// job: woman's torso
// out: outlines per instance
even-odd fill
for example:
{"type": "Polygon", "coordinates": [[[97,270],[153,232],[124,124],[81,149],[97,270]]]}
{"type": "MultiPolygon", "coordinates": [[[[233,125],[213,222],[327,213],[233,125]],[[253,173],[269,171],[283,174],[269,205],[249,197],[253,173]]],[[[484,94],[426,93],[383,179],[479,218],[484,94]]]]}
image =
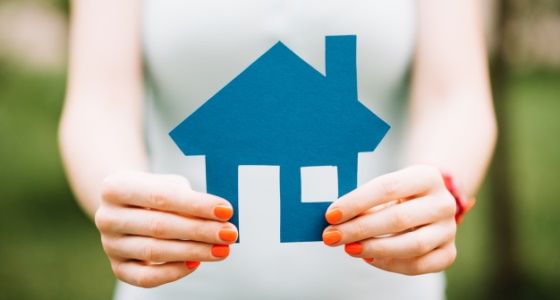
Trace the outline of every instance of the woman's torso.
{"type": "MultiPolygon", "coordinates": [[[[358,183],[363,183],[380,174],[398,168],[406,104],[407,74],[415,42],[416,20],[414,1],[306,0],[145,0],[143,14],[143,43],[146,61],[146,139],[152,171],[162,173],[177,173],[186,176],[195,190],[206,191],[204,157],[184,156],[168,135],[170,131],[275,44],[280,41],[321,73],[325,74],[325,37],[335,35],[357,35],[357,61],[358,97],[364,105],[393,127],[373,153],[359,154],[358,183]]],[[[196,272],[184,279],[155,289],[146,290],[119,283],[116,299],[416,299],[438,299],[443,297],[443,274],[408,277],[377,270],[361,260],[346,255],[341,247],[331,249],[320,242],[279,243],[279,221],[278,170],[273,167],[248,167],[239,168],[240,231],[243,238],[242,242],[231,246],[231,255],[224,262],[203,262],[196,272]]]]}

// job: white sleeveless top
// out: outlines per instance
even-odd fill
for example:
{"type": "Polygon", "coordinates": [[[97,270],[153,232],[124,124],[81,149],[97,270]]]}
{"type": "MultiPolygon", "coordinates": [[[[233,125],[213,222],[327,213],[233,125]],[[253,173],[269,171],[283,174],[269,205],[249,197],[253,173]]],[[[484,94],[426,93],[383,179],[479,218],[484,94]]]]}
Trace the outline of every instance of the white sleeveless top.
{"type": "MultiPolygon", "coordinates": [[[[363,104],[392,127],[374,152],[359,154],[358,179],[360,185],[378,175],[395,170],[399,167],[399,144],[402,139],[406,100],[407,75],[415,44],[416,19],[415,2],[411,0],[366,1],[362,0],[144,0],[143,19],[143,40],[146,68],[146,139],[152,171],[160,173],[177,173],[187,177],[195,190],[206,191],[204,157],[185,157],[169,136],[169,132],[276,43],[280,41],[317,70],[325,74],[325,37],[333,35],[357,35],[358,97],[363,104]]],[[[444,299],[444,277],[442,273],[410,277],[379,270],[345,253],[343,247],[331,248],[320,242],[294,243],[279,243],[279,189],[278,168],[268,166],[241,166],[239,170],[239,202],[241,243],[232,245],[230,257],[221,262],[203,262],[194,273],[176,282],[152,289],[139,288],[120,282],[115,293],[115,299],[395,299],[444,299]]],[[[327,183],[329,178],[319,179],[327,183]]]]}

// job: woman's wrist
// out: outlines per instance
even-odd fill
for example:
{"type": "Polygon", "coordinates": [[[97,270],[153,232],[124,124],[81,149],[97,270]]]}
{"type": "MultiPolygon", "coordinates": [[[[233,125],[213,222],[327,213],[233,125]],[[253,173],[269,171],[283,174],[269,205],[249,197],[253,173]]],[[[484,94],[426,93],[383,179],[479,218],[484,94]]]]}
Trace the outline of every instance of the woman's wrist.
{"type": "Polygon", "coordinates": [[[457,210],[455,216],[456,223],[460,224],[465,216],[475,204],[476,200],[474,197],[469,199],[462,190],[456,178],[452,174],[442,171],[440,171],[446,187],[447,189],[454,198],[457,206],[457,210]]]}

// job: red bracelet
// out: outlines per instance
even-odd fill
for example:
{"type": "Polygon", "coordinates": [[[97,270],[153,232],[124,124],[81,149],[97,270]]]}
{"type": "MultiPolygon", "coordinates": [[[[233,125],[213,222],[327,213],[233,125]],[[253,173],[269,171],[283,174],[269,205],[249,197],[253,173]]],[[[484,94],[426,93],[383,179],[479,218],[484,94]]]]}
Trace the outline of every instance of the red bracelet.
{"type": "Polygon", "coordinates": [[[456,223],[460,224],[463,219],[464,215],[473,207],[476,201],[475,198],[467,199],[467,197],[460,191],[459,186],[456,179],[451,175],[445,172],[441,172],[446,187],[455,200],[456,201],[457,209],[455,216],[456,223]]]}

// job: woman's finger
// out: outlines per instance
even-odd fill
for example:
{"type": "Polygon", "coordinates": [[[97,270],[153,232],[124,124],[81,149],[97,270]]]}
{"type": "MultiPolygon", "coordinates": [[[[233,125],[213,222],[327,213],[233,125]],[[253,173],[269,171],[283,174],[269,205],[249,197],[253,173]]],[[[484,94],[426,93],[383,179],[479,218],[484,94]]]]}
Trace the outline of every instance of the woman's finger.
{"type": "Polygon", "coordinates": [[[331,224],[339,224],[357,216],[367,210],[381,204],[400,199],[406,199],[414,196],[419,197],[427,194],[435,189],[444,188],[443,180],[438,170],[434,167],[430,166],[418,165],[377,177],[360,187],[336,200],[328,209],[326,215],[327,221],[331,224]]]}
{"type": "Polygon", "coordinates": [[[229,202],[217,196],[198,192],[192,190],[188,181],[183,177],[176,175],[170,175],[154,174],[139,172],[127,171],[114,174],[105,179],[102,190],[102,197],[104,201],[124,206],[134,206],[179,213],[206,219],[211,219],[221,221],[229,220],[233,214],[233,210],[229,202]]]}
{"type": "Polygon", "coordinates": [[[97,213],[96,218],[96,225],[100,231],[115,234],[137,235],[162,239],[178,239],[191,240],[215,244],[223,244],[232,243],[237,240],[238,232],[234,225],[230,223],[182,216],[177,214],[140,208],[108,207],[101,207],[97,213]]]}
{"type": "Polygon", "coordinates": [[[451,265],[454,261],[456,257],[456,250],[454,242],[452,241],[443,246],[432,251],[422,256],[406,258],[385,258],[363,259],[369,264],[383,270],[408,275],[417,275],[442,271],[451,265]]]}
{"type": "Polygon", "coordinates": [[[394,205],[374,213],[367,213],[344,223],[327,227],[323,234],[323,239],[326,244],[330,246],[336,246],[380,236],[401,233],[401,232],[443,220],[452,220],[455,212],[455,203],[452,197],[447,193],[433,194],[394,205]]]}
{"type": "Polygon", "coordinates": [[[453,240],[455,235],[456,227],[454,220],[450,219],[419,228],[415,230],[401,234],[383,238],[373,238],[345,245],[345,251],[349,254],[356,257],[375,258],[406,257],[414,257],[421,256],[453,240]]]}
{"type": "Polygon", "coordinates": [[[214,245],[192,241],[170,240],[165,240],[135,236],[116,236],[110,237],[104,236],[102,241],[105,252],[112,257],[117,257],[123,259],[130,259],[158,263],[158,262],[189,261],[217,261],[225,259],[229,254],[229,245],[214,245]]]}
{"type": "Polygon", "coordinates": [[[196,270],[198,266],[198,264],[194,262],[174,262],[159,264],[148,264],[140,261],[128,260],[121,260],[112,258],[111,263],[114,274],[121,280],[130,284],[141,287],[148,288],[159,286],[163,284],[175,281],[188,275],[196,270]]]}

